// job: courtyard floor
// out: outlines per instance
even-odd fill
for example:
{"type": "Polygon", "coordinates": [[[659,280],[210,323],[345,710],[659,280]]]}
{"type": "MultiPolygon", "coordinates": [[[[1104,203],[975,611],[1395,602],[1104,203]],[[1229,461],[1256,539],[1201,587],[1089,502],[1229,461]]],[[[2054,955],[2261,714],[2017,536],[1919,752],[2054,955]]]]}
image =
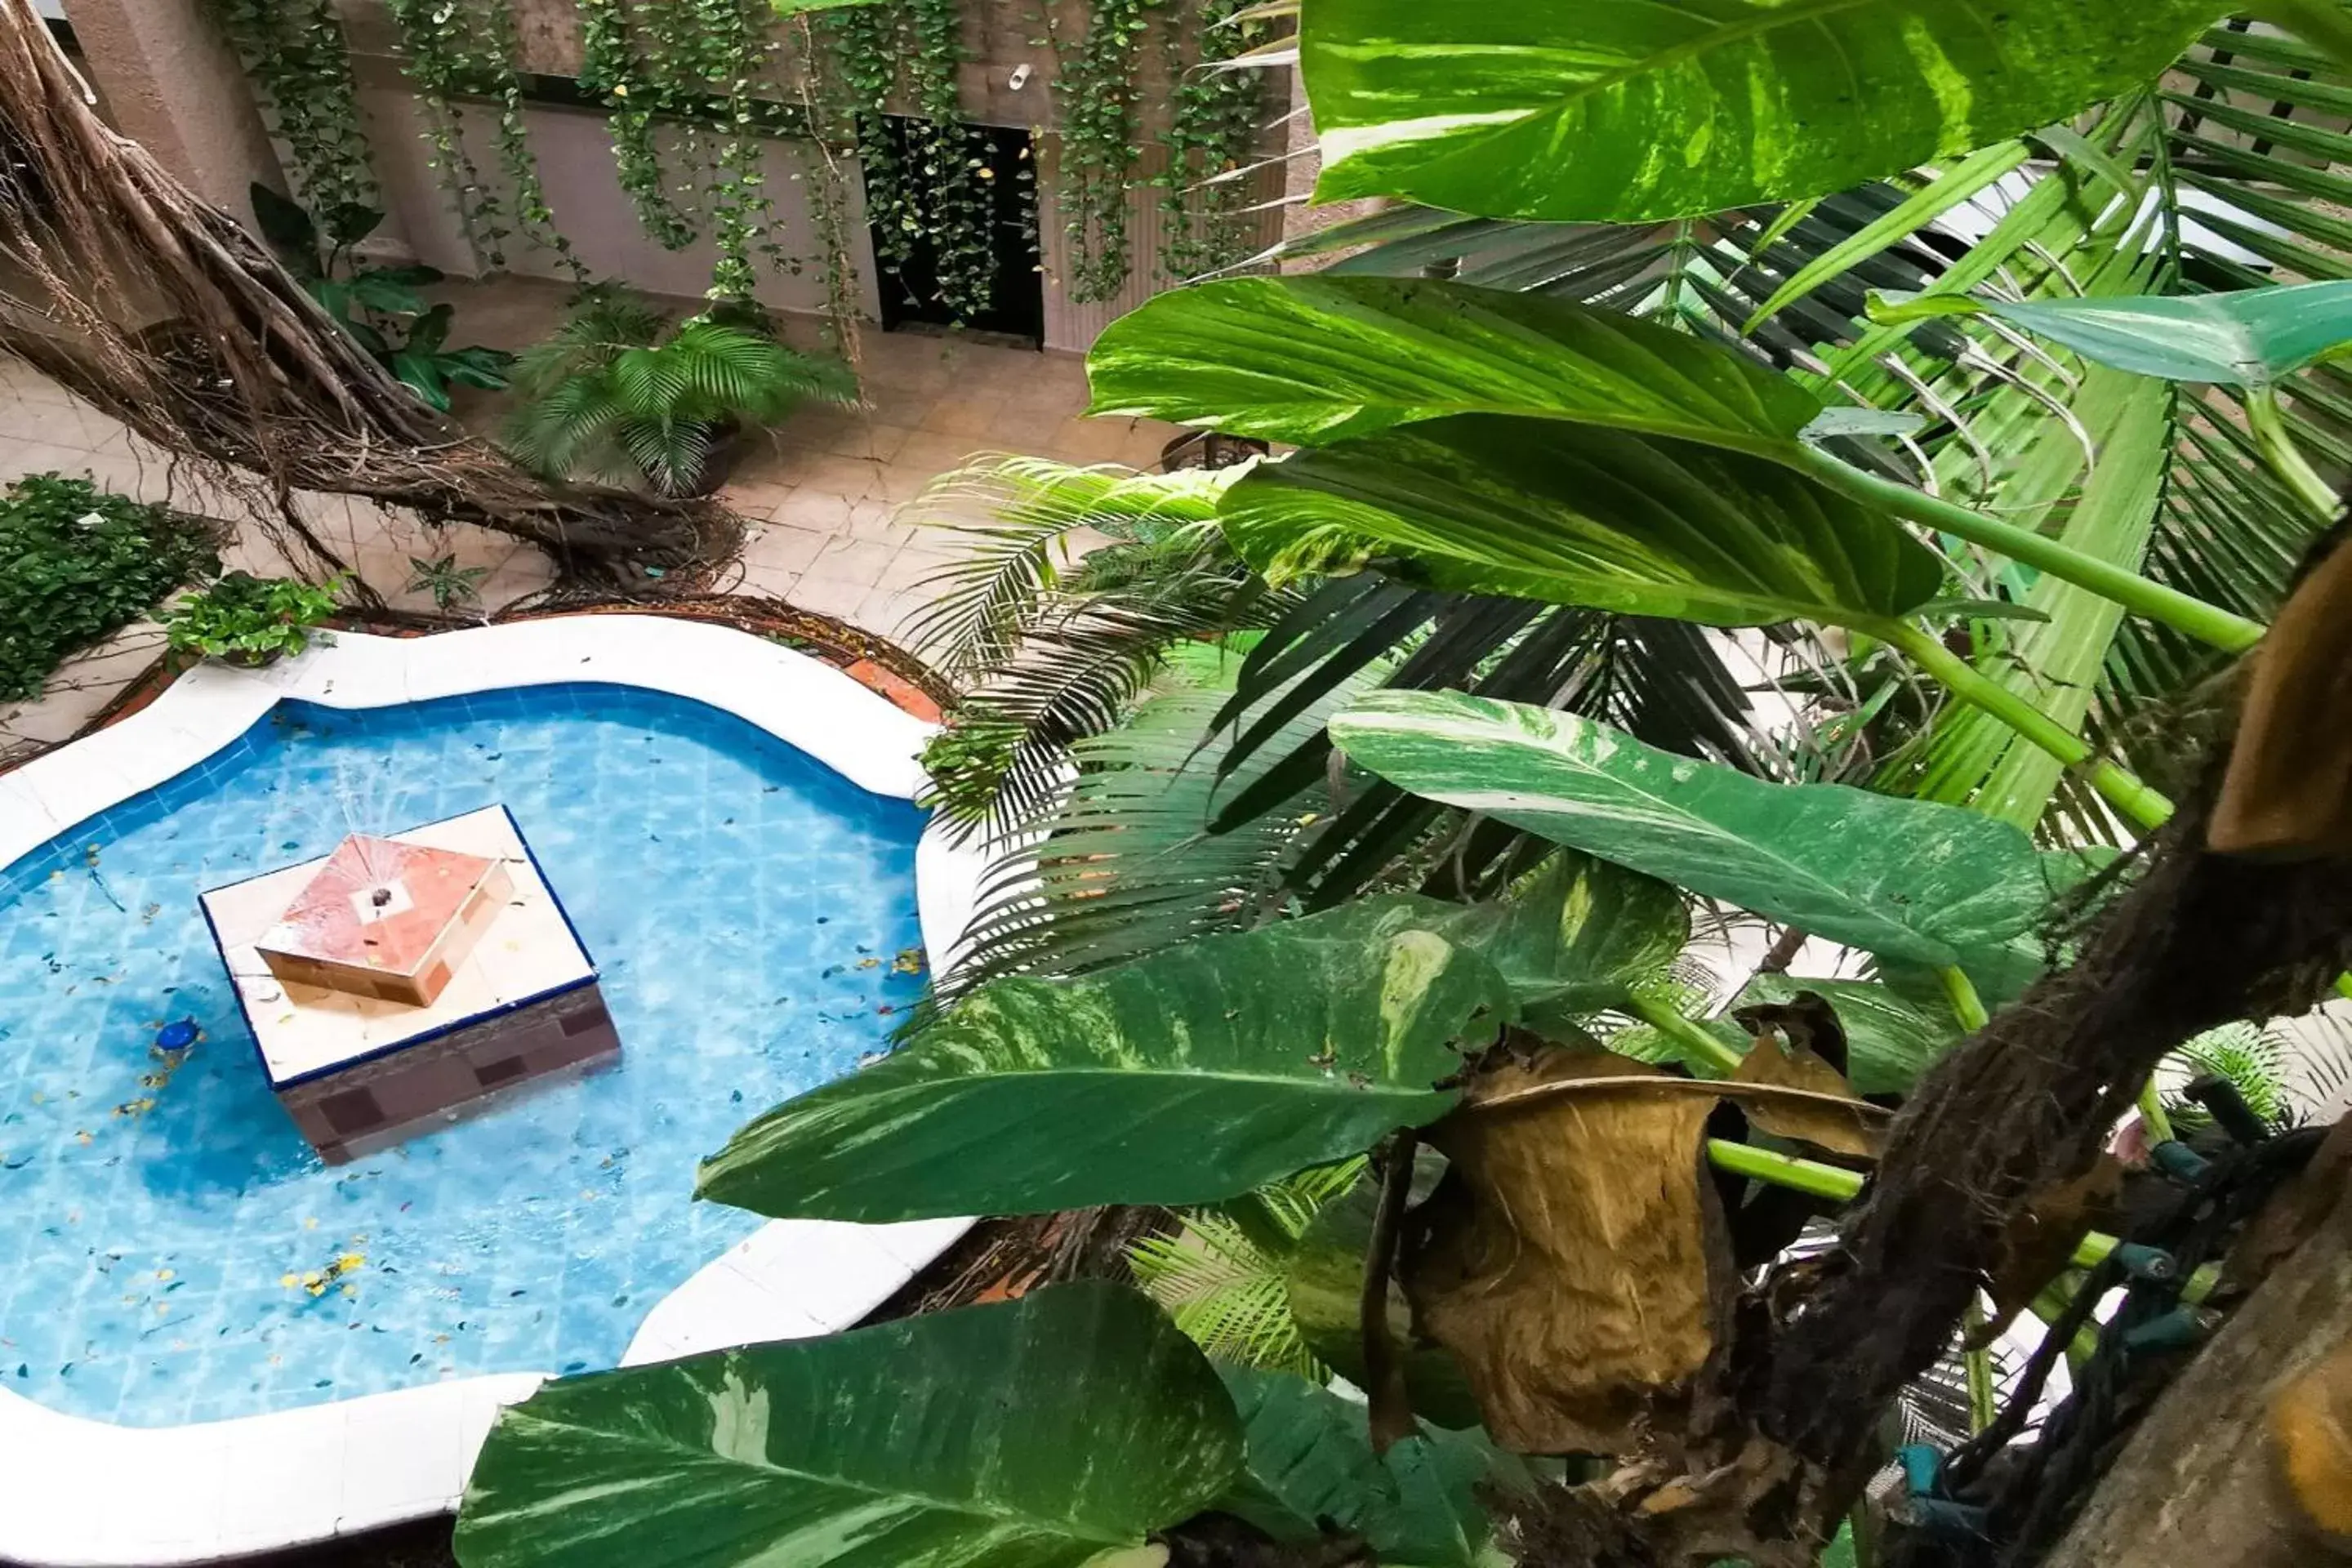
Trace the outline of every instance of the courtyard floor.
{"type": "MultiPolygon", "coordinates": [[[[1177,428],[1143,420],[1083,418],[1087,392],[1082,358],[868,328],[861,345],[862,407],[808,407],[745,449],[720,497],[750,524],[742,557],[725,580],[730,588],[840,617],[883,637],[895,637],[924,596],[919,584],[959,553],[955,535],[922,526],[904,509],[938,476],[977,452],[1005,452],[1078,462],[1151,466],[1177,428]]],[[[91,477],[111,489],[217,519],[231,531],[227,564],[261,573],[285,573],[288,565],[233,500],[210,489],[164,455],[16,362],[0,361],[0,481],[43,470],[91,477]]],[[[490,612],[548,585],[551,570],[536,549],[467,525],[429,531],[413,517],[352,498],[305,495],[298,500],[307,520],[394,608],[431,609],[429,595],[408,591],[412,558],[454,554],[460,564],[483,567],[481,607],[490,612]]],[[[161,632],[143,622],[63,666],[37,702],[0,706],[0,763],[71,735],[160,652],[161,632]]],[[[446,286],[440,293],[457,306],[453,341],[518,350],[547,335],[562,319],[568,285],[506,278],[446,286]]],[[[488,395],[458,411],[479,426],[495,420],[499,404],[488,395]]]]}

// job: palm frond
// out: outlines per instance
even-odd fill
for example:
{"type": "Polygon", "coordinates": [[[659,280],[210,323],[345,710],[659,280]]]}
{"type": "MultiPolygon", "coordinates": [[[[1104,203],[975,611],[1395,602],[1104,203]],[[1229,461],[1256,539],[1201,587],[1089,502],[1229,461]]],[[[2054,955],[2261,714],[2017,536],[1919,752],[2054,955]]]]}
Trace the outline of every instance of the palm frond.
{"type": "MultiPolygon", "coordinates": [[[[1069,748],[1074,771],[1047,808],[1024,819],[1028,831],[1007,842],[984,879],[963,962],[939,984],[948,996],[1007,973],[1077,973],[1113,964],[1210,932],[1252,927],[1283,908],[1282,871],[1294,847],[1328,805],[1325,781],[1318,776],[1282,804],[1229,832],[1209,833],[1221,789],[1247,788],[1257,776],[1248,768],[1221,780],[1219,766],[1232,736],[1210,728],[1240,669],[1240,657],[1214,645],[1189,641],[1172,647],[1152,693],[1118,727],[1069,748]]],[[[1282,739],[1291,746],[1319,731],[1328,715],[1379,679],[1372,671],[1329,692],[1288,721],[1282,739]]]]}
{"type": "Polygon", "coordinates": [[[1290,1306],[1285,1277],[1286,1264],[1319,1209],[1352,1190],[1362,1179],[1368,1163],[1360,1157],[1308,1170],[1258,1189],[1244,1199],[1266,1223],[1254,1229],[1218,1209],[1192,1211],[1184,1215],[1177,1234],[1142,1238],[1129,1248],[1129,1264],[1140,1287],[1170,1311],[1177,1325],[1213,1359],[1278,1371],[1289,1371],[1319,1382],[1329,1375],[1307,1349],[1290,1306]]]}
{"type": "MultiPolygon", "coordinates": [[[[1153,563],[1153,597],[1181,598],[1186,591],[1178,584],[1196,568],[1229,578],[1235,574],[1213,527],[1218,499],[1239,470],[1186,470],[1157,476],[1114,465],[1076,467],[1035,458],[982,454],[936,479],[894,520],[940,531],[966,550],[961,559],[924,580],[930,602],[908,627],[908,641],[950,679],[967,679],[1009,658],[1067,586],[1079,548],[1089,532],[1117,539],[1171,538],[1181,542],[1153,563]]],[[[1097,591],[1141,585],[1097,580],[1081,587],[1097,591]]]]}
{"type": "Polygon", "coordinates": [[[1145,1237],[1131,1245],[1128,1262],[1140,1288],[1169,1311],[1177,1327],[1213,1360],[1295,1373],[1320,1381],[1329,1375],[1307,1348],[1291,1310],[1280,1263],[1261,1251],[1239,1227],[1216,1215],[1203,1213],[1189,1216],[1176,1236],[1145,1237]]]}

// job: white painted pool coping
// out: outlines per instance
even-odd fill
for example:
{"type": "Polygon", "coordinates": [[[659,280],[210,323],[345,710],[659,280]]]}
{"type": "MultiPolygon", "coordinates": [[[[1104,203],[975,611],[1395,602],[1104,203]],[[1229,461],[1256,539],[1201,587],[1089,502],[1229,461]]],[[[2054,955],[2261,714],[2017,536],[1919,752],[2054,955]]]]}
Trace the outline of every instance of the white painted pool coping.
{"type": "MultiPolygon", "coordinates": [[[[656,616],[599,615],[512,623],[404,639],[347,633],[259,672],[207,665],[185,674],[143,710],[0,777],[0,866],[233,743],[283,698],[357,710],[522,687],[592,680],[666,692],[719,708],[767,731],[874,794],[911,800],[925,779],[917,754],[934,728],[817,659],[730,627],[656,616]]],[[[453,1510],[498,1408],[529,1396],[541,1373],[478,1376],[221,1422],[139,1429],[68,1415],[0,1389],[0,1560],[37,1565],[163,1568],[301,1544],[453,1510]]],[[[818,1335],[851,1327],[968,1229],[968,1218],[887,1226],[775,1220],[702,1268],[652,1309],[623,1357],[628,1366],[751,1342],[818,1335]]],[[[917,847],[919,926],[935,968],[950,967],[972,910],[984,858],[930,831],[917,847]]]]}

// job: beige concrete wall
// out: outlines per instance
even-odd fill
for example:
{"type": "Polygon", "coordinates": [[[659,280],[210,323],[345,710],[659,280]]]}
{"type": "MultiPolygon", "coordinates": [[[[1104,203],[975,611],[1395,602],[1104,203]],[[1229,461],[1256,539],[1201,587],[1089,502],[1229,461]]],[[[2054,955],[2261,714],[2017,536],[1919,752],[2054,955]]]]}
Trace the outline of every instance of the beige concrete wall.
{"type": "MultiPolygon", "coordinates": [[[[1160,257],[1171,219],[1162,204],[1168,193],[1158,185],[1141,184],[1129,192],[1127,238],[1132,270],[1125,287],[1113,299],[1084,304],[1070,298],[1066,282],[1072,248],[1054,189],[1051,142],[1041,159],[1039,187],[1040,236],[1046,280],[1045,346],[1083,353],[1108,323],[1175,284],[1160,268],[1160,257]]],[[[1282,193],[1281,168],[1270,165],[1253,176],[1251,202],[1260,207],[1254,219],[1253,250],[1267,247],[1282,238],[1284,210],[1277,201],[1282,193]]],[[[1153,145],[1135,174],[1139,183],[1157,176],[1165,167],[1164,154],[1153,145]]]]}
{"type": "Polygon", "coordinates": [[[194,0],[73,0],[70,16],[88,72],[103,98],[110,123],[152,153],[171,173],[211,203],[250,223],[249,186],[257,182],[283,191],[285,180],[239,61],[194,0]]]}
{"type": "MultiPolygon", "coordinates": [[[[555,225],[595,276],[618,278],[653,292],[692,297],[707,289],[717,256],[707,238],[675,253],[662,248],[646,233],[617,179],[606,119],[593,111],[536,106],[525,110],[526,129],[555,225]]],[[[364,61],[360,96],[373,158],[389,214],[380,236],[387,245],[457,276],[477,276],[488,269],[488,258],[470,247],[439,174],[422,108],[388,62],[364,61]]],[[[778,275],[762,261],[759,298],[774,309],[815,313],[824,306],[822,260],[814,254],[806,160],[816,154],[806,143],[778,140],[770,142],[763,171],[786,245],[808,248],[807,268],[800,276],[778,275]]],[[[467,150],[508,211],[512,211],[511,192],[499,172],[493,128],[486,110],[466,114],[467,150]]],[[[857,245],[863,309],[869,317],[878,312],[860,188],[852,166],[846,218],[857,245]]],[[[510,237],[505,242],[508,270],[525,276],[568,278],[557,254],[510,237]]]]}

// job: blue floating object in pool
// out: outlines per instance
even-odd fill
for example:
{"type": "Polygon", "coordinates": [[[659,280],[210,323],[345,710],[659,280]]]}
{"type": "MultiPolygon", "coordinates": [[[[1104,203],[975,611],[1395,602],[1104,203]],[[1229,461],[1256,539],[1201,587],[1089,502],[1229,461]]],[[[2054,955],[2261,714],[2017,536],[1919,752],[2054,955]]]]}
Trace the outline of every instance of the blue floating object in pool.
{"type": "Polygon", "coordinates": [[[176,1052],[188,1049],[197,1041],[200,1032],[198,1026],[191,1019],[181,1019],[165,1024],[157,1033],[154,1043],[158,1048],[169,1052],[176,1052]]]}

